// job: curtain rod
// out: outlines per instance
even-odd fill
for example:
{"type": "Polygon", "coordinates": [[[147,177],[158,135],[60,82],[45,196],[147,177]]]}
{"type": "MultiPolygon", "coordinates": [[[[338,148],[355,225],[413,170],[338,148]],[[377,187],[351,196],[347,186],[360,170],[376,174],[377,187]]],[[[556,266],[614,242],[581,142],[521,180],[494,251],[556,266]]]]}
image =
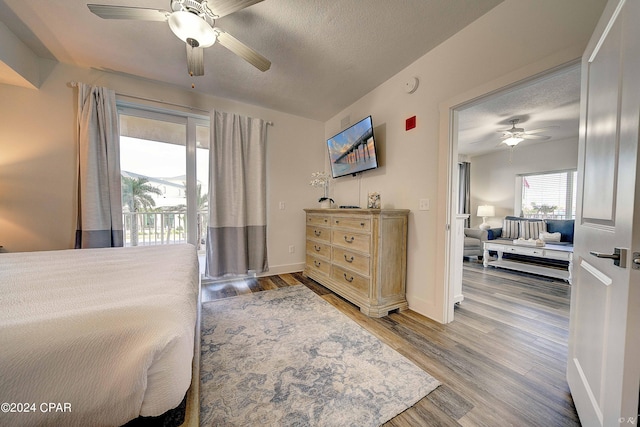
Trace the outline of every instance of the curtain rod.
{"type": "MultiPolygon", "coordinates": [[[[153,102],[159,103],[172,106],[188,109],[193,111],[195,110],[209,114],[211,111],[199,108],[186,105],[169,102],[156,99],[137,96],[119,93],[116,92],[116,95],[124,97],[153,102]]],[[[68,83],[72,87],[76,88],[79,82],[71,81],[68,83]]],[[[273,126],[273,121],[266,121],[265,124],[273,126]]]]}

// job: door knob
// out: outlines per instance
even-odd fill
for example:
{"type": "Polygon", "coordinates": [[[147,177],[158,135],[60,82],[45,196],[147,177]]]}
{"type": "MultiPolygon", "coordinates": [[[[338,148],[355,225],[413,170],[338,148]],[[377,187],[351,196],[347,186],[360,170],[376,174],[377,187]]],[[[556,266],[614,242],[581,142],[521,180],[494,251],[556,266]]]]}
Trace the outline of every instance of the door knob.
{"type": "Polygon", "coordinates": [[[634,252],[632,256],[632,268],[635,269],[640,269],[640,252],[634,252]]]}
{"type": "Polygon", "coordinates": [[[614,254],[607,254],[599,252],[594,251],[590,251],[590,254],[599,258],[611,259],[614,260],[614,265],[618,266],[622,268],[626,268],[626,249],[618,248],[614,248],[614,254]]]}

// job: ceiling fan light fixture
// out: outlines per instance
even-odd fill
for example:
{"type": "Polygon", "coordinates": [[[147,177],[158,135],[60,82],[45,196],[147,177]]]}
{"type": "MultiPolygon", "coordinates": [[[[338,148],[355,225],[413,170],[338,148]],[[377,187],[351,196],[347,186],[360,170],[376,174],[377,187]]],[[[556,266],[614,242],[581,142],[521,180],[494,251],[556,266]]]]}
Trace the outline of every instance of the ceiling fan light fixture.
{"type": "Polygon", "coordinates": [[[515,146],[519,143],[523,141],[524,141],[524,139],[519,137],[513,136],[512,136],[508,138],[502,141],[502,142],[511,147],[515,146]]]}
{"type": "Polygon", "coordinates": [[[197,15],[186,11],[178,11],[172,13],[168,19],[168,23],[172,31],[177,37],[193,46],[193,39],[197,42],[199,47],[204,48],[208,47],[214,44],[218,35],[209,24],[197,15]]]}

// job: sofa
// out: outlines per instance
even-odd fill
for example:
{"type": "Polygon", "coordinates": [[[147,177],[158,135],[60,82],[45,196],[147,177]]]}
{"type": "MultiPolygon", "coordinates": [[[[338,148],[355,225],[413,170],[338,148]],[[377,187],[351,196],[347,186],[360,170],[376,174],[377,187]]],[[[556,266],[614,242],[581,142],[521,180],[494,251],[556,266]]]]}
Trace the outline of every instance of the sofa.
{"type": "MultiPolygon", "coordinates": [[[[525,218],[510,216],[506,216],[503,221],[503,227],[490,229],[487,238],[489,240],[502,240],[511,241],[521,238],[527,239],[531,238],[535,239],[539,239],[542,233],[546,245],[573,247],[574,235],[574,220],[538,219],[525,218]]],[[[503,254],[503,258],[512,258],[555,267],[566,268],[569,262],[543,258],[537,258],[514,254],[503,254]]]]}
{"type": "Polygon", "coordinates": [[[491,228],[487,230],[482,230],[478,228],[464,228],[464,257],[475,257],[482,258],[484,241],[491,240],[505,240],[512,241],[521,237],[538,239],[541,232],[548,236],[550,240],[545,242],[545,244],[567,246],[573,246],[574,232],[574,220],[538,219],[526,218],[511,216],[506,216],[503,221],[503,227],[491,228]]]}
{"type": "Polygon", "coordinates": [[[464,248],[463,257],[476,257],[481,258],[483,254],[483,242],[488,240],[488,230],[483,230],[476,228],[464,228],[464,248]]]}
{"type": "Polygon", "coordinates": [[[521,237],[527,239],[531,238],[536,239],[540,238],[541,233],[548,237],[544,239],[546,244],[569,246],[573,246],[574,236],[574,220],[540,219],[524,218],[512,216],[506,216],[503,221],[503,227],[490,229],[487,238],[489,240],[515,240],[521,237]]]}

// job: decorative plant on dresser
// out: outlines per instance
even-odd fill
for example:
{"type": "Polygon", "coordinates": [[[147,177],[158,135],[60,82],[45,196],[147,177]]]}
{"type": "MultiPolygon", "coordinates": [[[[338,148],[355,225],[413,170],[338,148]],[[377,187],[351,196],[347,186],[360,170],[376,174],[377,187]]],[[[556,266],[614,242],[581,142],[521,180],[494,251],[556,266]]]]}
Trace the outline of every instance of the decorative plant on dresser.
{"type": "Polygon", "coordinates": [[[407,308],[406,293],[406,258],[408,218],[409,209],[306,209],[306,262],[304,274],[335,292],[359,307],[361,312],[371,317],[384,317],[392,310],[407,308]]]}

